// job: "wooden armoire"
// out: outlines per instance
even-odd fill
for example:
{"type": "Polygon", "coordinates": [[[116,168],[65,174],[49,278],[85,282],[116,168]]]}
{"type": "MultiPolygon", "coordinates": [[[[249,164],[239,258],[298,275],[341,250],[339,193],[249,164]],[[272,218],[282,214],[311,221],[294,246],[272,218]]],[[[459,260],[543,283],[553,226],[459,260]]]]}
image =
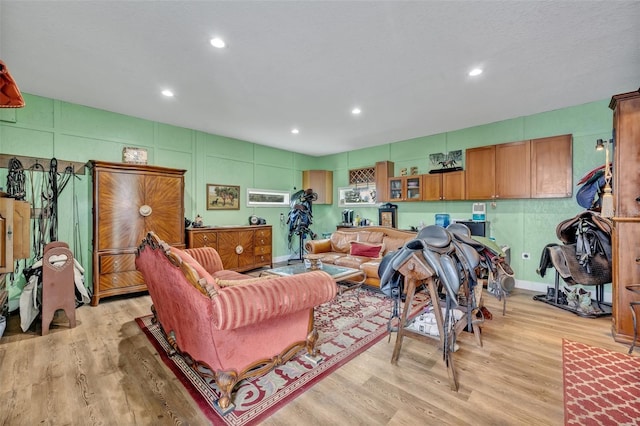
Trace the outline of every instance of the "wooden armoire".
{"type": "Polygon", "coordinates": [[[640,284],[640,89],[637,91],[613,96],[609,105],[613,112],[613,180],[614,210],[612,244],[612,334],[615,340],[622,343],[631,343],[634,332],[630,301],[640,301],[640,295],[627,290],[627,286],[640,284]]]}
{"type": "Polygon", "coordinates": [[[102,297],[145,291],[146,287],[142,276],[135,268],[135,252],[148,231],[153,231],[165,242],[175,247],[184,248],[184,170],[154,166],[119,163],[112,163],[92,160],[88,163],[92,170],[93,208],[93,294],[91,304],[96,307],[102,297]]]}

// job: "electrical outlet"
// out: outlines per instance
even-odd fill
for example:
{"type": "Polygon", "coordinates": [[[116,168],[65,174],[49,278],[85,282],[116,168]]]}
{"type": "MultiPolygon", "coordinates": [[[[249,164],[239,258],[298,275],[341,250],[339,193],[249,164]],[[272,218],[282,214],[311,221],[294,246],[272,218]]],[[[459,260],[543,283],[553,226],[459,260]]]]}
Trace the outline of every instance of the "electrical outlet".
{"type": "Polygon", "coordinates": [[[526,252],[522,252],[522,259],[525,260],[529,260],[530,258],[530,253],[526,252]]]}

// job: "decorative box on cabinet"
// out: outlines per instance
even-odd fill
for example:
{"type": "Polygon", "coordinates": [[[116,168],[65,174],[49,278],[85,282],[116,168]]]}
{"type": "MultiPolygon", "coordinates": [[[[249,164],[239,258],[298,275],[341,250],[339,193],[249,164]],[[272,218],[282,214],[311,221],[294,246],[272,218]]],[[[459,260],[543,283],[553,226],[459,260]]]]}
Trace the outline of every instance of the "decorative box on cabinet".
{"type": "Polygon", "coordinates": [[[630,301],[640,301],[640,295],[627,290],[627,286],[640,284],[640,247],[638,243],[640,239],[640,175],[638,171],[640,163],[640,89],[637,91],[613,96],[609,105],[613,112],[613,185],[614,207],[612,246],[612,335],[617,342],[630,343],[633,339],[633,322],[630,301]]]}
{"type": "Polygon", "coordinates": [[[410,176],[393,177],[388,179],[388,185],[389,201],[422,201],[422,175],[412,175],[410,176]]]}
{"type": "Polygon", "coordinates": [[[311,188],[314,192],[318,194],[318,199],[312,202],[315,204],[333,204],[333,172],[325,170],[308,170],[303,172],[303,189],[307,189],[311,188]]]}
{"type": "Polygon", "coordinates": [[[428,174],[422,175],[422,201],[455,200],[465,200],[465,171],[455,171],[452,172],[428,174]]]}
{"type": "Polygon", "coordinates": [[[240,272],[267,266],[272,267],[272,225],[254,225],[252,226],[197,228],[190,228],[186,230],[188,248],[211,247],[218,251],[225,269],[234,270],[240,272]]]}
{"type": "Polygon", "coordinates": [[[388,189],[389,178],[394,176],[394,163],[390,161],[381,161],[375,163],[375,171],[376,191],[377,197],[376,202],[389,202],[389,187],[388,189]]]}
{"type": "Polygon", "coordinates": [[[92,170],[93,208],[93,295],[91,303],[95,307],[103,297],[145,291],[146,287],[141,274],[135,269],[135,253],[141,241],[149,231],[153,231],[163,240],[175,247],[184,248],[184,170],[172,169],[164,167],[105,162],[92,160],[88,163],[92,170]]]}

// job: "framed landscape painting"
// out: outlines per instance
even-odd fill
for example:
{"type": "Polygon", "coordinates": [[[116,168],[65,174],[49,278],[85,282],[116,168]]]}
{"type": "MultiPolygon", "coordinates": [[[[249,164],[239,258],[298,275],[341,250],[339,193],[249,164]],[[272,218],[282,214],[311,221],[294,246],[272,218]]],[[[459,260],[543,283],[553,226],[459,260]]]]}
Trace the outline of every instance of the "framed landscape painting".
{"type": "Polygon", "coordinates": [[[240,206],[239,207],[240,202],[239,198],[240,192],[240,186],[213,184],[207,184],[207,192],[206,196],[207,210],[239,210],[240,206]]]}

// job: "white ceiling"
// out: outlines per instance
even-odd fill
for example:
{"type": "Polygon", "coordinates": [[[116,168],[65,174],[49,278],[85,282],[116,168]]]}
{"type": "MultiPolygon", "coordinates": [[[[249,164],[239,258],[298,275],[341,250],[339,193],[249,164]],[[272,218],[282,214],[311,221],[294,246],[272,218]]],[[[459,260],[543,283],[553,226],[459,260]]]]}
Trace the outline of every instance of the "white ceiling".
{"type": "Polygon", "coordinates": [[[615,94],[637,90],[640,85],[640,1],[252,1],[26,1],[0,0],[0,56],[24,92],[307,154],[320,155],[342,152],[428,135],[609,98],[615,94]],[[214,36],[221,36],[229,43],[227,49],[213,49],[208,40],[214,36]],[[484,67],[484,73],[474,80],[466,75],[475,66],[484,67]],[[176,92],[173,100],[159,95],[164,87],[176,92]],[[356,118],[349,113],[354,106],[362,107],[362,114],[356,118]],[[289,133],[294,126],[300,129],[298,136],[289,133]]]}

